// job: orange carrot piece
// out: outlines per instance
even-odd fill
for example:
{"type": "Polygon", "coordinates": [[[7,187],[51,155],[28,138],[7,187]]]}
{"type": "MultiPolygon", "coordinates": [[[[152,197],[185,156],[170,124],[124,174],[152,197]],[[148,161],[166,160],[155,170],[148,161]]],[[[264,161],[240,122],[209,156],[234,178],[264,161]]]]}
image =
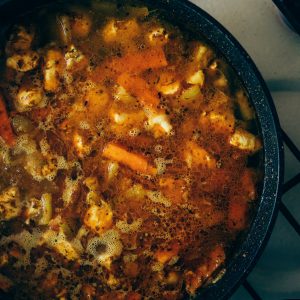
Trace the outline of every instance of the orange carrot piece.
{"type": "Polygon", "coordinates": [[[0,93],[0,135],[3,139],[9,146],[13,146],[15,143],[15,139],[14,135],[10,122],[6,108],[4,100],[2,95],[0,93]]]}
{"type": "Polygon", "coordinates": [[[92,80],[99,82],[103,81],[107,77],[115,77],[125,72],[132,73],[139,73],[145,70],[152,68],[152,69],[164,67],[168,64],[163,50],[160,46],[156,48],[151,48],[147,50],[135,52],[130,52],[122,57],[113,59],[105,62],[101,65],[96,68],[92,76],[92,80]]]}
{"type": "Polygon", "coordinates": [[[228,220],[227,225],[228,229],[233,230],[239,230],[237,231],[244,229],[246,226],[247,215],[248,205],[246,201],[233,198],[229,201],[229,205],[228,220]]]}
{"type": "Polygon", "coordinates": [[[130,152],[118,145],[112,143],[108,143],[103,150],[102,155],[106,158],[113,160],[114,160],[127,166],[133,170],[146,174],[155,175],[157,170],[147,162],[147,160],[140,155],[139,154],[135,154],[130,152]]]}
{"type": "Polygon", "coordinates": [[[138,99],[143,105],[152,107],[156,107],[159,103],[159,99],[157,93],[149,87],[149,86],[145,80],[135,75],[132,75],[128,73],[123,73],[123,74],[119,76],[117,80],[118,84],[124,87],[127,91],[133,95],[138,98],[138,99]]]}

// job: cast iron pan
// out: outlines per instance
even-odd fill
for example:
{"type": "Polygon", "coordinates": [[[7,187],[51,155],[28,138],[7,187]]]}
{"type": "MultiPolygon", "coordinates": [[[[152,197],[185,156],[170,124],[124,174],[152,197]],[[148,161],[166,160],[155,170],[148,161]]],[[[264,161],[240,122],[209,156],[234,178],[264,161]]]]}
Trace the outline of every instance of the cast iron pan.
{"type": "MultiPolygon", "coordinates": [[[[225,275],[216,283],[199,292],[197,299],[203,299],[212,300],[227,299],[241,283],[256,263],[270,235],[278,209],[280,198],[281,184],[283,180],[283,149],[279,132],[279,121],[269,92],[265,83],[250,57],[232,35],[214,19],[200,8],[185,0],[170,0],[152,1],[148,0],[150,5],[160,9],[165,17],[172,22],[191,32],[195,38],[203,36],[211,43],[228,62],[237,74],[248,93],[255,108],[264,145],[264,155],[263,159],[264,173],[264,179],[258,209],[251,226],[245,237],[227,266],[225,275]]],[[[54,1],[48,0],[0,0],[0,30],[2,37],[6,27],[15,21],[19,15],[27,12],[36,7],[54,1]]]]}

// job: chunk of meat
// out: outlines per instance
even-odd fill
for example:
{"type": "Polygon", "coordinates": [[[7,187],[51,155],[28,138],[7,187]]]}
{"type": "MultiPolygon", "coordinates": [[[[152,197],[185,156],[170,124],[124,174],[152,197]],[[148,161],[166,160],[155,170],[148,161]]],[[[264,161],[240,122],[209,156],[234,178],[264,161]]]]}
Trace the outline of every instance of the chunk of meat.
{"type": "Polygon", "coordinates": [[[0,136],[9,146],[13,146],[15,143],[15,138],[10,121],[8,115],[5,104],[3,96],[0,93],[0,136]]]}
{"type": "Polygon", "coordinates": [[[209,168],[215,168],[216,166],[216,161],[214,157],[210,154],[203,148],[201,147],[196,143],[192,141],[188,141],[190,142],[187,142],[186,148],[184,152],[184,158],[189,168],[200,165],[209,168]]]}
{"type": "Polygon", "coordinates": [[[194,295],[197,289],[202,286],[211,275],[224,263],[225,259],[225,253],[223,248],[221,245],[217,245],[210,253],[209,257],[207,257],[206,262],[198,267],[197,268],[194,272],[192,271],[187,271],[185,274],[186,288],[189,294],[194,295]]]}
{"type": "Polygon", "coordinates": [[[130,93],[138,99],[144,106],[149,107],[155,107],[159,104],[159,100],[158,95],[155,90],[151,89],[145,80],[138,76],[127,73],[123,73],[123,74],[119,76],[117,80],[118,84],[122,86],[130,93]]]}
{"type": "Polygon", "coordinates": [[[157,171],[154,167],[149,164],[145,158],[138,154],[132,153],[128,151],[122,147],[113,143],[109,143],[104,148],[102,153],[103,157],[116,161],[125,165],[132,169],[132,170],[140,172],[144,174],[155,175],[157,171]]]}
{"type": "Polygon", "coordinates": [[[110,77],[114,78],[123,73],[140,73],[148,69],[154,69],[164,67],[168,65],[163,49],[160,47],[155,47],[142,51],[134,52],[130,52],[122,57],[118,58],[114,58],[105,62],[103,64],[96,68],[92,75],[92,79],[97,82],[102,82],[105,78],[110,77]]]}
{"type": "Polygon", "coordinates": [[[93,231],[99,235],[103,233],[112,227],[113,223],[113,214],[109,204],[103,201],[101,201],[101,206],[95,205],[91,205],[89,209],[86,212],[84,218],[84,224],[93,231]]]}

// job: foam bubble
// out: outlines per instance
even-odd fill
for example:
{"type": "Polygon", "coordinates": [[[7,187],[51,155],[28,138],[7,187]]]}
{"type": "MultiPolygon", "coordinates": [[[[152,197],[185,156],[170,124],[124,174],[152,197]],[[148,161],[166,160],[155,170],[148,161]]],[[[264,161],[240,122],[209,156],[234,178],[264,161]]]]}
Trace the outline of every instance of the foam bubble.
{"type": "Polygon", "coordinates": [[[144,221],[140,218],[134,221],[130,224],[124,221],[119,221],[116,223],[116,227],[123,233],[131,233],[137,231],[138,231],[141,226],[143,222],[144,221]]]}
{"type": "Polygon", "coordinates": [[[90,254],[94,256],[97,261],[101,264],[106,266],[109,265],[113,257],[116,257],[120,255],[122,251],[123,247],[122,242],[121,244],[119,233],[115,230],[112,229],[107,231],[99,237],[95,237],[89,240],[87,246],[86,251],[90,254]]]}
{"type": "Polygon", "coordinates": [[[0,159],[6,164],[10,164],[11,160],[9,148],[4,141],[3,142],[1,138],[0,139],[0,159]]]}
{"type": "Polygon", "coordinates": [[[50,149],[50,147],[46,139],[47,138],[44,138],[40,141],[39,146],[40,144],[41,153],[45,156],[49,153],[50,149]]]}
{"type": "Polygon", "coordinates": [[[16,143],[14,150],[15,155],[16,154],[20,154],[25,152],[28,156],[29,155],[37,151],[37,149],[35,141],[33,139],[32,140],[28,134],[23,134],[17,138],[16,143]]]}
{"type": "Polygon", "coordinates": [[[86,130],[90,129],[90,125],[87,121],[83,120],[84,121],[80,121],[79,126],[81,129],[86,130]]]}
{"type": "Polygon", "coordinates": [[[172,164],[173,162],[173,160],[172,159],[168,160],[166,160],[162,157],[159,157],[155,159],[154,162],[156,166],[157,170],[157,174],[160,175],[164,173],[168,164],[172,164]]]}
{"type": "Polygon", "coordinates": [[[157,144],[154,149],[156,151],[154,152],[161,153],[163,149],[163,146],[158,144],[157,144]]]}
{"type": "Polygon", "coordinates": [[[68,164],[64,157],[62,156],[58,156],[56,157],[57,161],[57,168],[60,169],[68,169],[68,164]]]}
{"type": "Polygon", "coordinates": [[[159,191],[148,191],[147,194],[148,197],[152,202],[157,203],[163,204],[164,206],[169,207],[171,206],[171,202],[159,191]]]}
{"type": "Polygon", "coordinates": [[[129,130],[128,135],[129,133],[129,136],[135,137],[139,135],[140,131],[138,128],[131,128],[133,129],[129,130]]]}
{"type": "Polygon", "coordinates": [[[25,250],[25,254],[21,256],[19,260],[17,261],[16,266],[20,266],[22,265],[26,266],[30,264],[31,262],[30,257],[30,253],[31,249],[37,247],[39,243],[42,233],[38,228],[34,228],[31,233],[26,230],[24,230],[17,234],[8,236],[9,237],[4,237],[0,239],[0,244],[1,246],[7,244],[12,241],[17,243],[19,245],[25,250]]]}

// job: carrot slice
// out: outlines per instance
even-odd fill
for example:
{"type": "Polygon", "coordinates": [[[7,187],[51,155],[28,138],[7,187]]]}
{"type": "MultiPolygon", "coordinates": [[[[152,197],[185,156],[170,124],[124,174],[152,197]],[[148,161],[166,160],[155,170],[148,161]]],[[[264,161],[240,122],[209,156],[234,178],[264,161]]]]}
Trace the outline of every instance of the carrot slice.
{"type": "Polygon", "coordinates": [[[108,143],[103,150],[103,153],[102,153],[104,157],[109,159],[114,160],[127,166],[133,170],[146,174],[155,175],[156,173],[156,169],[148,163],[146,159],[140,155],[136,154],[130,152],[118,145],[112,143],[108,143]]]}
{"type": "Polygon", "coordinates": [[[160,46],[155,48],[151,48],[147,50],[136,52],[130,52],[122,57],[113,59],[105,62],[101,65],[96,68],[92,76],[92,80],[99,82],[103,81],[107,77],[115,77],[125,72],[132,73],[139,73],[145,70],[152,68],[152,69],[164,67],[168,64],[163,50],[160,46]]]}
{"type": "Polygon", "coordinates": [[[117,80],[118,84],[122,86],[130,93],[136,97],[137,97],[140,102],[145,106],[156,107],[159,103],[159,99],[157,93],[149,87],[149,86],[145,80],[135,75],[132,75],[128,73],[123,73],[123,74],[119,76],[117,80]]]}
{"type": "Polygon", "coordinates": [[[15,139],[13,131],[11,125],[6,108],[4,100],[2,95],[0,93],[0,135],[3,139],[9,146],[13,146],[15,143],[15,139]]]}

